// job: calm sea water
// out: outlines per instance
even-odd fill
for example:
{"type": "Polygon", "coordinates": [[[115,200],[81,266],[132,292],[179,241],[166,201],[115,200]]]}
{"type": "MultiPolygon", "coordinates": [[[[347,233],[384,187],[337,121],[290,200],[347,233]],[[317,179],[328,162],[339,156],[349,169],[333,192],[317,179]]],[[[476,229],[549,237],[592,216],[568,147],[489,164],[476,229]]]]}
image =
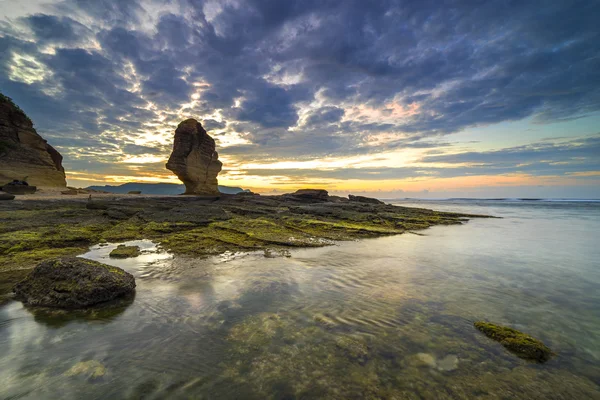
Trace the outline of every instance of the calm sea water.
{"type": "Polygon", "coordinates": [[[175,257],[160,251],[149,241],[135,242],[145,248],[142,257],[126,260],[110,260],[107,255],[118,243],[93,248],[84,257],[119,266],[136,275],[137,296],[106,308],[75,314],[25,309],[18,301],[0,307],[0,399],[103,399],[138,398],[291,399],[295,398],[484,399],[600,399],[600,202],[520,201],[403,201],[395,202],[400,205],[498,216],[502,219],[475,219],[462,226],[437,227],[414,234],[343,243],[332,247],[291,251],[292,257],[266,258],[261,254],[230,254],[204,260],[175,257]],[[480,319],[512,326],[540,338],[558,354],[544,366],[520,360],[477,332],[471,324],[480,319]]]}

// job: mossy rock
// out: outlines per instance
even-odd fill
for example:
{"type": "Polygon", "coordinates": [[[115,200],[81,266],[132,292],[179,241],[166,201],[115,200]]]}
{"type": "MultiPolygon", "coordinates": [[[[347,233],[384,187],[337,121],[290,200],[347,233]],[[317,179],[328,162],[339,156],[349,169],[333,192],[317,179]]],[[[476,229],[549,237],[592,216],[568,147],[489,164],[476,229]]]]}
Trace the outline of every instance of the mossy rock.
{"type": "Polygon", "coordinates": [[[536,361],[542,363],[548,361],[554,354],[551,349],[538,340],[526,334],[512,328],[502,326],[487,322],[480,321],[473,324],[476,328],[488,337],[500,343],[507,349],[519,357],[524,359],[536,361]]]}
{"type": "Polygon", "coordinates": [[[100,303],[109,301],[133,292],[136,286],[134,277],[122,269],[86,259],[71,257],[43,261],[23,280],[14,286],[15,298],[30,306],[55,307],[59,308],[76,309],[85,308],[100,303]]]}
{"type": "Polygon", "coordinates": [[[136,246],[132,246],[120,245],[118,247],[111,251],[112,252],[108,255],[112,258],[125,258],[136,257],[140,255],[140,247],[136,246]]]}
{"type": "Polygon", "coordinates": [[[70,369],[63,374],[70,377],[75,376],[84,376],[92,381],[97,380],[101,378],[106,374],[106,370],[105,366],[101,363],[97,361],[93,360],[83,361],[76,364],[70,369]]]}

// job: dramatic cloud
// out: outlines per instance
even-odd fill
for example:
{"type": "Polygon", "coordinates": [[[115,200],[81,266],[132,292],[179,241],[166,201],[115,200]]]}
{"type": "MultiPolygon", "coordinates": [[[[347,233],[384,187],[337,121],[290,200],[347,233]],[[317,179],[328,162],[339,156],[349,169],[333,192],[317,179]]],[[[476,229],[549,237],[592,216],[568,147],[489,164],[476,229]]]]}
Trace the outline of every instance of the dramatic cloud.
{"type": "MultiPolygon", "coordinates": [[[[30,114],[40,132],[64,153],[66,166],[73,174],[88,171],[110,174],[120,162],[118,174],[126,178],[151,173],[159,179],[169,177],[161,162],[168,157],[172,133],[177,123],[185,118],[197,117],[215,137],[227,162],[227,177],[254,176],[257,182],[269,180],[273,167],[244,169],[244,164],[308,161],[332,156],[343,160],[388,153],[387,165],[349,164],[310,171],[294,167],[278,171],[288,179],[368,180],[524,173],[535,175],[566,175],[600,170],[597,138],[583,128],[583,119],[597,118],[600,111],[600,8],[594,0],[570,0],[517,2],[458,0],[446,2],[431,0],[416,1],[216,0],[58,0],[33,7],[19,16],[12,14],[0,19],[0,89],[30,114]],[[562,136],[570,136],[570,143],[555,140],[540,146],[538,137],[524,138],[526,145],[484,149],[453,142],[453,134],[514,121],[546,127],[562,124],[562,136]]],[[[488,139],[483,132],[476,138],[484,144],[488,139]]]]}

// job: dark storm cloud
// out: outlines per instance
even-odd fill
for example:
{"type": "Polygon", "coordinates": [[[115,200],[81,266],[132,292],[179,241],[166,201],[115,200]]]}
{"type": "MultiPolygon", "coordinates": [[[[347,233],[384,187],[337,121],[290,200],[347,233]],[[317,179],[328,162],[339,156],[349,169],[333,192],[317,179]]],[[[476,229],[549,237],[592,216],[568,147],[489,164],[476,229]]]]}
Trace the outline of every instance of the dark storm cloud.
{"type": "Polygon", "coordinates": [[[91,33],[85,26],[74,20],[68,17],[58,17],[53,15],[39,14],[23,18],[23,22],[30,27],[34,34],[37,41],[41,43],[60,43],[69,44],[77,42],[91,33]]]}
{"type": "Polygon", "coordinates": [[[227,126],[225,122],[220,122],[213,119],[205,119],[201,122],[204,128],[207,132],[209,132],[213,130],[223,129],[227,126]]]}
{"type": "MultiPolygon", "coordinates": [[[[600,111],[600,8],[595,0],[566,0],[525,2],[460,0],[446,2],[385,0],[374,1],[260,0],[203,1],[185,0],[63,0],[46,12],[3,23],[0,35],[0,87],[30,114],[39,128],[51,138],[88,136],[99,141],[107,140],[106,130],[135,136],[163,111],[169,124],[176,125],[177,112],[197,92],[199,99],[186,113],[198,117],[219,111],[232,131],[244,133],[254,146],[228,148],[230,154],[254,148],[246,157],[268,154],[275,158],[362,154],[398,148],[440,146],[441,136],[470,127],[532,117],[539,123],[567,120],[600,111]],[[43,66],[23,58],[20,68],[39,69],[40,80],[16,77],[14,54],[30,56],[43,66]],[[358,105],[381,111],[381,121],[369,120],[347,111],[358,105]],[[319,105],[301,121],[299,110],[317,100],[319,105]],[[376,142],[377,135],[403,133],[402,139],[376,142]],[[393,119],[394,108],[414,108],[415,112],[393,119]],[[34,38],[22,36],[23,25],[34,38]],[[204,86],[200,92],[193,84],[199,82],[204,86]]],[[[516,158],[560,151],[556,149],[530,149],[503,155],[516,158]]],[[[462,159],[502,157],[471,153],[462,159]]],[[[210,129],[224,129],[222,124],[206,122],[210,129]]],[[[443,161],[433,155],[425,161],[443,161]]]]}
{"type": "Polygon", "coordinates": [[[310,114],[306,121],[305,125],[310,126],[324,124],[335,123],[340,121],[344,115],[344,110],[340,108],[336,107],[323,107],[317,110],[316,110],[310,114]]]}

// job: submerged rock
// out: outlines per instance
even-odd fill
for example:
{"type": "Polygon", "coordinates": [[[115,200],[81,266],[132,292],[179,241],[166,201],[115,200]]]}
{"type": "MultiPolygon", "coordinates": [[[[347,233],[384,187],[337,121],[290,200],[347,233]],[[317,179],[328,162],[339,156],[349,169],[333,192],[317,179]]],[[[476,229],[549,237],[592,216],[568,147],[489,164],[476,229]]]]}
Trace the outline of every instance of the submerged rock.
{"type": "Polygon", "coordinates": [[[417,366],[423,366],[436,369],[445,372],[452,371],[458,368],[459,358],[455,355],[448,355],[441,359],[437,359],[434,355],[427,353],[417,353],[413,358],[413,363],[417,366]]]}
{"type": "Polygon", "coordinates": [[[119,245],[118,247],[111,251],[112,252],[108,255],[112,258],[125,258],[136,257],[140,255],[140,247],[138,246],[133,246],[119,245]]]}
{"type": "Polygon", "coordinates": [[[361,339],[345,336],[340,336],[335,339],[335,343],[337,348],[341,350],[348,358],[359,362],[360,364],[364,364],[368,361],[369,357],[369,352],[367,344],[361,339]]]}
{"type": "Polygon", "coordinates": [[[25,180],[33,186],[66,187],[65,173],[62,163],[62,156],[39,135],[33,127],[32,121],[26,116],[24,112],[7,97],[0,93],[0,186],[15,180],[25,180]]]}
{"type": "Polygon", "coordinates": [[[74,309],[87,307],[114,299],[133,292],[135,288],[135,280],[133,276],[121,269],[94,261],[73,257],[49,260],[41,263],[22,281],[15,285],[14,290],[17,299],[28,305],[35,306],[67,308],[74,309]]]}
{"type": "Polygon", "coordinates": [[[488,337],[500,343],[507,349],[519,357],[525,359],[532,360],[543,363],[549,360],[554,354],[551,349],[538,340],[526,334],[514,329],[486,322],[481,321],[473,323],[476,328],[488,337]]]}
{"type": "Polygon", "coordinates": [[[95,380],[101,378],[105,375],[106,371],[105,366],[101,363],[94,360],[90,360],[77,363],[73,367],[66,371],[64,375],[69,376],[84,376],[91,380],[95,380]]]}
{"type": "Polygon", "coordinates": [[[200,123],[193,119],[189,119],[180,123],[175,133],[174,144],[172,153],[165,167],[176,174],[181,181],[185,184],[186,188],[185,194],[208,195],[219,195],[218,183],[217,176],[222,168],[222,164],[218,159],[214,139],[208,135],[200,123]]]}

